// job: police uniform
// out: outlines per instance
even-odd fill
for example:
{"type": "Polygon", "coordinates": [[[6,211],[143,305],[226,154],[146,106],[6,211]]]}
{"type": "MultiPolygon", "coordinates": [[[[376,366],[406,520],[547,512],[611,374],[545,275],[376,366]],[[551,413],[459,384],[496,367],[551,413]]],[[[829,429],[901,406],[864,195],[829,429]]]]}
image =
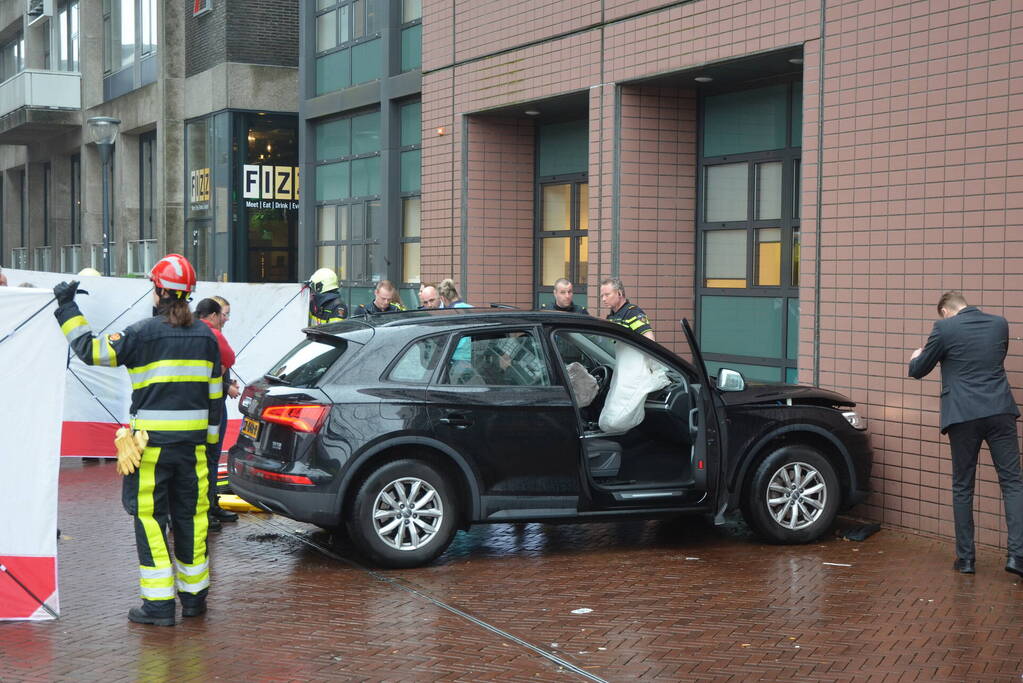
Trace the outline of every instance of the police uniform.
{"type": "Polygon", "coordinates": [[[309,323],[311,327],[345,320],[348,316],[348,310],[341,297],[337,289],[313,294],[310,300],[310,307],[309,323]]]}
{"type": "Polygon", "coordinates": [[[388,304],[387,308],[383,309],[378,308],[375,303],[372,301],[365,304],[360,304],[357,308],[354,315],[359,316],[364,316],[369,314],[373,314],[389,312],[398,312],[404,310],[393,303],[388,304]]]}
{"type": "Polygon", "coordinates": [[[589,313],[585,306],[579,306],[573,303],[566,307],[559,306],[556,301],[548,304],[541,304],[541,310],[549,310],[576,313],[580,313],[588,315],[589,313]]]}
{"type": "Polygon", "coordinates": [[[147,614],[173,619],[175,591],[186,609],[203,610],[210,581],[206,542],[207,533],[208,491],[206,447],[218,443],[222,389],[221,366],[217,341],[208,327],[197,320],[189,327],[172,327],[163,314],[132,324],[124,332],[95,335],[75,302],[71,300],[60,305],[54,313],[73,351],[86,364],[105,367],[126,366],[132,383],[131,425],[134,430],[147,430],[149,437],[138,470],[123,479],[122,499],[125,509],[133,515],[140,570],[141,597],[147,614]],[[170,558],[166,535],[168,522],[174,535],[174,560],[170,558]]]}
{"type": "Polygon", "coordinates": [[[624,304],[616,311],[609,313],[607,320],[628,328],[640,334],[644,334],[653,330],[644,311],[636,305],[626,300],[624,304]]]}

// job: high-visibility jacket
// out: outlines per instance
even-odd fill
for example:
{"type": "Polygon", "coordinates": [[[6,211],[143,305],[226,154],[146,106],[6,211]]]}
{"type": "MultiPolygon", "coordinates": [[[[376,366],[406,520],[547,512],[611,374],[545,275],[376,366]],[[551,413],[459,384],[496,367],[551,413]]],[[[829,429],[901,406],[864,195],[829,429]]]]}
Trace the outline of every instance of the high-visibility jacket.
{"type": "Polygon", "coordinates": [[[640,334],[644,334],[652,329],[648,318],[643,310],[638,306],[626,300],[618,310],[611,313],[607,316],[607,320],[618,324],[628,328],[640,334]]]}
{"type": "Polygon", "coordinates": [[[316,326],[345,320],[348,316],[348,309],[342,300],[338,289],[315,294],[310,298],[309,311],[309,326],[316,326]]]}
{"type": "Polygon", "coordinates": [[[58,307],[55,314],[63,332],[77,356],[88,365],[112,367],[122,365],[127,367],[133,390],[130,411],[132,429],[148,431],[150,447],[179,443],[202,444],[218,444],[223,392],[220,356],[217,342],[209,327],[197,320],[189,327],[172,327],[163,314],[133,324],[122,332],[95,335],[74,301],[58,307]]]}

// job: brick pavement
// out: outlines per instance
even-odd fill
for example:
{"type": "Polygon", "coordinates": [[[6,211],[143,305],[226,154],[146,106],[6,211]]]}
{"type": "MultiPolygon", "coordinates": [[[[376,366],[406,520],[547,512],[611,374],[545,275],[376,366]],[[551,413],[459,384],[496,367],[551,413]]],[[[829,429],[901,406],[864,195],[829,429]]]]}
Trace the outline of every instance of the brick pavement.
{"type": "Polygon", "coordinates": [[[433,566],[407,572],[368,570],[349,560],[351,549],[312,527],[269,515],[249,515],[212,538],[213,586],[206,618],[182,620],[175,629],[129,625],[124,614],[135,602],[135,562],[129,518],[119,509],[118,479],[112,466],[69,460],[61,468],[60,544],[61,620],[41,623],[0,623],[0,681],[282,680],[586,680],[558,660],[603,680],[742,681],[1019,681],[1023,675],[1023,585],[1001,570],[1002,557],[982,550],[973,578],[951,572],[951,543],[884,531],[861,544],[834,540],[803,547],[766,546],[753,539],[740,524],[716,530],[699,520],[581,525],[497,525],[460,534],[449,551],[433,566]]]}

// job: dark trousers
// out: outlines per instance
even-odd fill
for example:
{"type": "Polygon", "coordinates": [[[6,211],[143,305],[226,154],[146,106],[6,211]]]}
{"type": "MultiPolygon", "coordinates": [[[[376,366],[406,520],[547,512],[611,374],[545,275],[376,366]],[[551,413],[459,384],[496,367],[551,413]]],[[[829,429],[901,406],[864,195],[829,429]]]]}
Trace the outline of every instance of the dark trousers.
{"type": "Polygon", "coordinates": [[[1013,415],[1001,414],[950,425],[947,431],[950,439],[953,471],[953,505],[956,539],[956,555],[959,559],[975,559],[974,536],[973,501],[977,461],[981,442],[986,442],[999,478],[1008,532],[1008,554],[1023,558],[1023,481],[1021,475],[1019,440],[1013,415]]]}
{"type": "Polygon", "coordinates": [[[175,594],[186,605],[204,600],[209,584],[209,570],[206,545],[207,527],[207,466],[205,446],[185,443],[144,448],[139,469],[123,478],[122,499],[124,507],[135,519],[135,534],[139,563],[141,596],[151,611],[173,614],[175,594]],[[167,534],[169,526],[175,540],[173,558],[169,552],[167,534]]]}
{"type": "Polygon", "coordinates": [[[208,445],[207,450],[208,476],[209,507],[211,514],[218,506],[217,491],[218,471],[227,424],[226,405],[226,391],[225,398],[221,400],[221,421],[219,431],[219,439],[217,445],[208,445]]]}

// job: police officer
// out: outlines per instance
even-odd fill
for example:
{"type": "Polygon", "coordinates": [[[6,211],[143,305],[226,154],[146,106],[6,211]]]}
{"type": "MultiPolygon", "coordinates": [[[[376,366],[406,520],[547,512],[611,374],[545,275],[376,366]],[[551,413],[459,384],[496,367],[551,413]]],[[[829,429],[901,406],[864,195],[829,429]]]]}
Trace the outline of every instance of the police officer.
{"type": "Polygon", "coordinates": [[[601,303],[610,310],[606,320],[622,325],[653,340],[654,334],[648,318],[643,310],[636,305],[629,302],[625,295],[625,289],[620,279],[614,278],[607,278],[601,284],[600,291],[601,303]]]}
{"type": "Polygon", "coordinates": [[[148,432],[148,445],[143,449],[138,469],[123,479],[122,499],[125,509],[133,515],[139,564],[142,605],[131,609],[127,617],[133,622],[166,626],[175,625],[175,584],[185,618],[204,614],[210,578],[206,547],[208,499],[206,445],[218,443],[222,388],[220,358],[216,339],[208,327],[194,320],[187,301],[196,284],[195,270],[183,256],[171,254],[158,261],[148,276],[153,283],[154,316],[111,334],[95,334],[74,301],[79,282],[62,282],[53,289],[58,305],[55,315],[72,349],[84,363],[100,366],[127,366],[132,385],[131,428],[148,432]],[[168,523],[174,536],[174,560],[169,553],[167,538],[168,523]]]}
{"type": "Polygon", "coordinates": [[[588,314],[588,309],[584,306],[576,305],[573,300],[574,295],[574,291],[572,282],[565,278],[558,278],[554,284],[554,303],[541,305],[541,310],[550,310],[588,314]]]}
{"type": "Polygon", "coordinates": [[[313,326],[342,321],[348,317],[348,309],[340,297],[338,276],[331,268],[320,268],[312,274],[309,280],[305,283],[312,291],[309,306],[309,325],[313,326]]]}
{"type": "Polygon", "coordinates": [[[397,312],[404,309],[392,302],[395,292],[395,286],[388,280],[382,280],[377,283],[374,292],[374,300],[365,304],[360,304],[357,308],[354,315],[359,316],[370,314],[389,312],[397,312]]]}

